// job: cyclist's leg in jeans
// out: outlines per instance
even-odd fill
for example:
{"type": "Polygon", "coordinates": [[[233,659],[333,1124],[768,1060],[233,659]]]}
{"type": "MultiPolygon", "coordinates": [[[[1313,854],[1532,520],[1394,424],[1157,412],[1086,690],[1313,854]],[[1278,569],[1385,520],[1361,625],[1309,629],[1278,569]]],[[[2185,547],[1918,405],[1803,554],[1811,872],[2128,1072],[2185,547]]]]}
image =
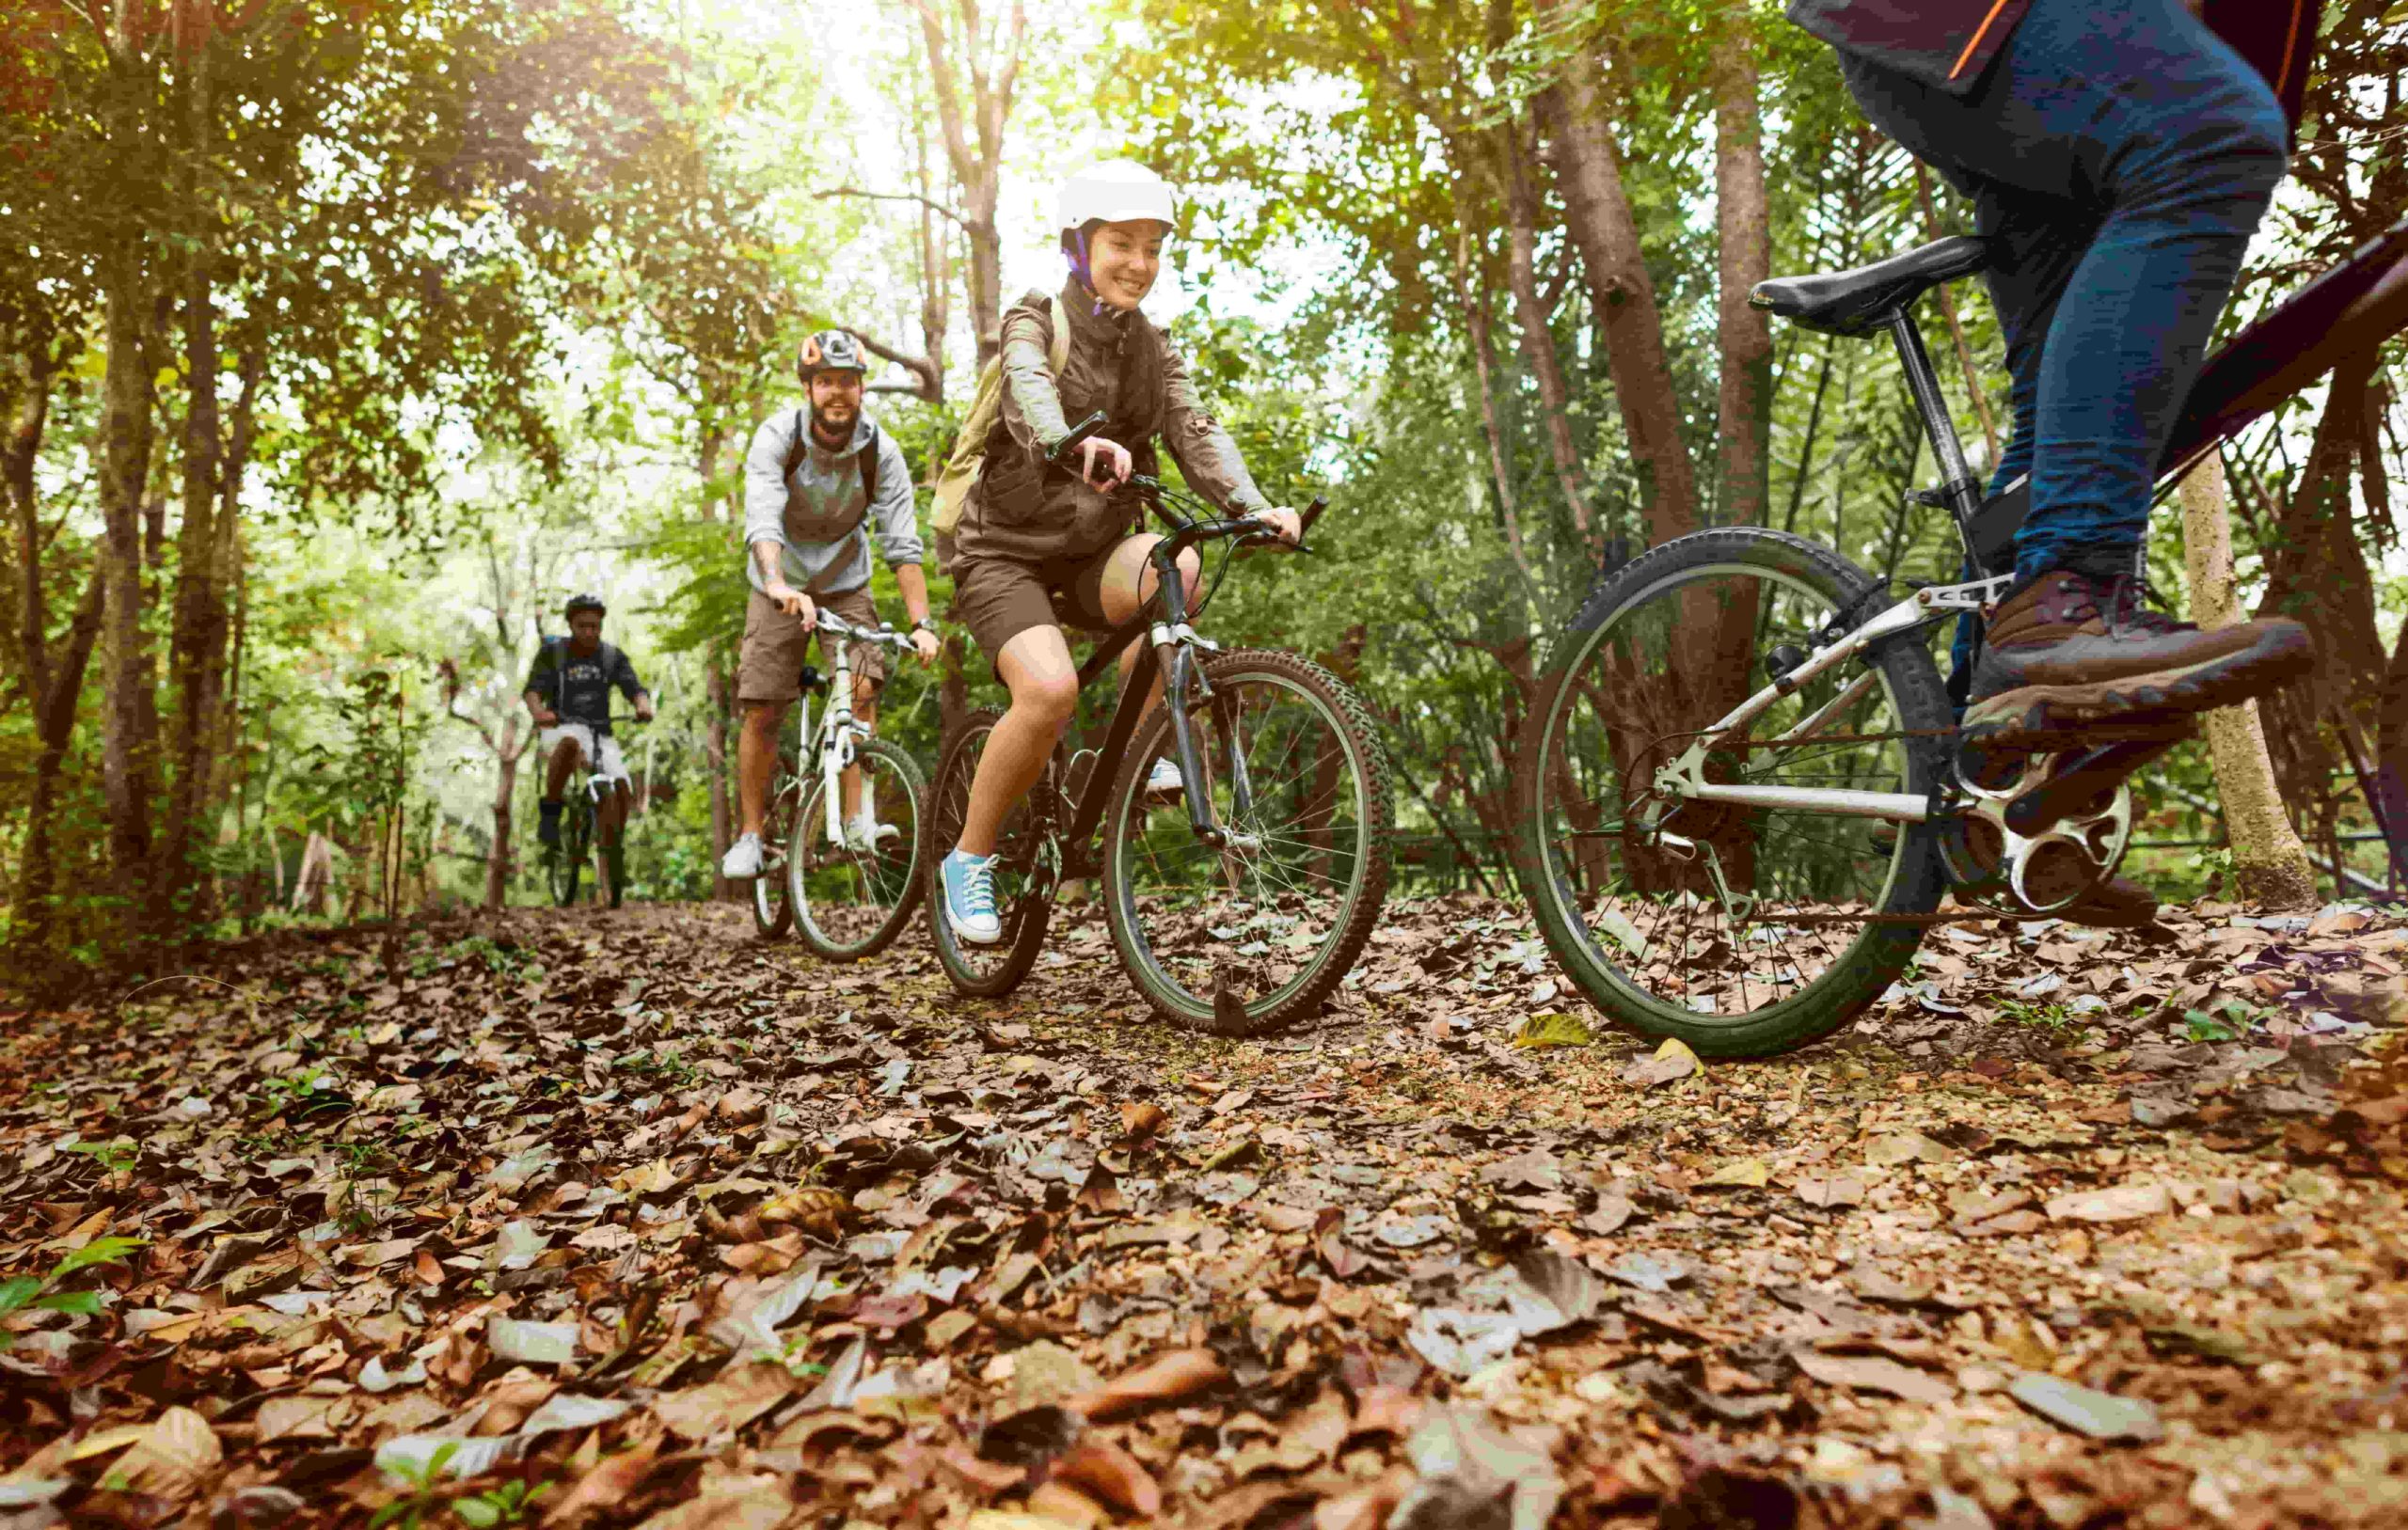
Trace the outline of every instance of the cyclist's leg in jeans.
{"type": "Polygon", "coordinates": [[[2000,300],[2020,335],[2019,434],[2030,434],[2033,510],[2018,541],[2018,585],[2002,604],[1973,681],[1974,717],[2036,738],[2117,713],[2203,709],[2267,687],[2304,648],[2304,635],[2254,624],[2210,635],[2131,617],[2117,583],[2134,571],[2159,459],[2248,241],[2284,168],[2287,126],[2266,82],[2177,0],[2139,0],[2104,10],[2081,0],[2036,0],[1988,81],[1961,99],[1853,63],[1848,73],[1870,117],[1982,200],[1987,219],[2019,198],[2031,199],[1998,230],[2011,241],[2019,219],[2042,269],[2005,279],[2000,300]],[[2077,244],[2036,234],[2053,202],[2077,244]],[[2061,270],[2055,255],[2080,250],[2061,270]]]}

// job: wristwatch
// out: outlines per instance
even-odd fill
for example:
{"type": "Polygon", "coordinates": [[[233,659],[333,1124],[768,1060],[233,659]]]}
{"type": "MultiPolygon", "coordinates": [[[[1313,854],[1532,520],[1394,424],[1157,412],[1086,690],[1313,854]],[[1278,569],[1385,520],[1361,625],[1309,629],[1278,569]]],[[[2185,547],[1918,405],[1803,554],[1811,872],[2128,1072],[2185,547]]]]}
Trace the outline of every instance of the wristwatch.
{"type": "Polygon", "coordinates": [[[924,616],[915,620],[909,630],[913,633],[925,630],[933,636],[942,636],[936,623],[928,617],[924,616]]]}

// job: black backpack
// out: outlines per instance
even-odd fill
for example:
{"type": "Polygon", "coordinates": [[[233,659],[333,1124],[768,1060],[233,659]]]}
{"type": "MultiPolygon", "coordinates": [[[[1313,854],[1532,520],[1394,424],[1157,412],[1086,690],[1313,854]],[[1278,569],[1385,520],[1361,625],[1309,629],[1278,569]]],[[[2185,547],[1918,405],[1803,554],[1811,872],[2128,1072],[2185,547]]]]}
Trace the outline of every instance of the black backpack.
{"type": "MultiPolygon", "coordinates": [[[[868,440],[856,454],[856,461],[865,496],[863,520],[877,501],[879,449],[882,439],[879,428],[873,422],[868,440]]],[[[804,458],[809,426],[806,409],[797,408],[795,419],[795,432],[782,465],[781,481],[785,484],[804,458]]]]}

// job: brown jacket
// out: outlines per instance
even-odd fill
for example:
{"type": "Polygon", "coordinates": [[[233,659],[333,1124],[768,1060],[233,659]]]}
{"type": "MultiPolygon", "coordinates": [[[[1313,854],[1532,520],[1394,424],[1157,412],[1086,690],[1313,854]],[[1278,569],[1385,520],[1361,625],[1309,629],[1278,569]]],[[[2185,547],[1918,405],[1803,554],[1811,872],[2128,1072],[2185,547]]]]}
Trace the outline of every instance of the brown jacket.
{"type": "MultiPolygon", "coordinates": [[[[2003,49],[2032,0],[1787,0],[1789,20],[1840,49],[1925,83],[1960,94],[1972,92],[2003,49]]],[[[2295,129],[2323,0],[2198,0],[2194,10],[2269,81],[2295,129]]]]}
{"type": "Polygon", "coordinates": [[[1108,415],[1102,434],[1131,450],[1138,474],[1156,472],[1155,441],[1167,448],[1191,487],[1224,511],[1244,512],[1268,509],[1228,431],[1202,406],[1180,353],[1139,313],[1094,312],[1095,299],[1072,280],[1057,305],[1072,328],[1069,355],[1058,383],[1048,365],[1053,322],[1043,293],[1030,292],[1005,314],[1002,329],[1005,396],[974,493],[968,498],[958,535],[959,557],[998,557],[1022,561],[1092,556],[1130,530],[1131,510],[1090,488],[1067,466],[1048,467],[1043,452],[1069,434],[1071,423],[1101,408],[1108,415]]]}

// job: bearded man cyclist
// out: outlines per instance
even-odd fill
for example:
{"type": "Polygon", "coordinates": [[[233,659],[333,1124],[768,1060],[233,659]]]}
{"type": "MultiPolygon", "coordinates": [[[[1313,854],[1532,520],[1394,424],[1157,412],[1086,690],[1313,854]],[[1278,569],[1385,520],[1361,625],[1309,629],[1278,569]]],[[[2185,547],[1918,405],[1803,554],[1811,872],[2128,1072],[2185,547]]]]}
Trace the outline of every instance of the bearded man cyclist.
{"type": "MultiPolygon", "coordinates": [[[[803,406],[773,417],[757,429],[745,462],[747,569],[752,587],[738,666],[737,702],[745,708],[737,757],[741,833],[722,858],[721,875],[741,881],[760,875],[768,798],[779,758],[778,734],[788,706],[800,696],[800,674],[821,608],[854,625],[877,626],[867,532],[874,528],[882,556],[894,569],[922,663],[933,662],[940,647],[929,611],[911,472],[898,445],[863,415],[865,359],[858,340],[844,330],[812,334],[800,348],[796,371],[808,397],[803,406]]],[[[841,809],[848,844],[870,850],[898,831],[878,821],[856,767],[843,774],[841,809]]],[[[874,731],[885,670],[883,651],[873,643],[849,643],[855,717],[874,731]]]]}
{"type": "Polygon", "coordinates": [[[601,639],[607,606],[599,594],[580,593],[568,600],[563,612],[570,630],[566,639],[547,639],[538,651],[524,689],[524,701],[542,732],[539,742],[548,760],[545,791],[539,801],[538,839],[546,846],[559,845],[563,795],[569,777],[581,761],[612,786],[597,807],[595,838],[609,869],[610,907],[621,907],[625,875],[623,829],[631,797],[631,783],[618,742],[611,734],[610,692],[615,686],[634,707],[638,720],[650,721],[656,712],[626,653],[601,639]]]}
{"type": "Polygon", "coordinates": [[[2111,729],[2185,731],[2192,715],[2256,697],[2307,670],[2314,655],[2305,628],[2291,620],[2258,620],[2206,632],[2140,606],[2142,547],[2159,463],[2248,244],[2284,173],[2317,26],[2320,0],[1787,0],[1790,19],[1837,47],[1844,78],[1869,119],[1973,199],[1978,229],[1998,250],[1987,277],[2004,337],[2017,425],[1990,483],[1996,495],[2028,473],[2031,507],[2016,539],[2015,580],[1999,601],[1972,671],[1965,721],[2009,749],[2065,749],[2111,729]]]}
{"type": "MultiPolygon", "coordinates": [[[[1010,691],[1010,706],[992,731],[974,774],[959,841],[941,864],[943,913],[957,939],[983,946],[1002,937],[989,867],[1005,817],[1034,785],[1077,706],[1079,678],[1053,602],[1060,597],[1073,624],[1105,631],[1133,617],[1156,588],[1148,552],[1162,539],[1131,527],[1131,508],[1110,496],[1134,474],[1156,472],[1155,438],[1169,450],[1191,486],[1226,512],[1251,514],[1291,544],[1301,535],[1296,513],[1273,507],[1256,487],[1230,435],[1202,406],[1181,356],[1138,310],[1160,273],[1162,244],[1176,226],[1175,196],[1158,175],[1132,161],[1106,161],[1069,178],[1057,198],[1057,230],[1071,273],[1056,303],[1031,292],[1003,318],[1003,404],[957,533],[955,609],[1010,691]],[[1048,458],[1078,420],[1100,409],[1108,417],[1101,434],[1082,443],[1073,463],[1055,467],[1048,458]],[[1049,364],[1056,314],[1070,331],[1065,365],[1058,379],[1049,364]]],[[[1163,797],[1183,790],[1175,765],[1164,759],[1154,764],[1149,789],[1163,797]]],[[[1178,564],[1190,589],[1201,563],[1191,549],[1178,564]]],[[[1124,681],[1139,652],[1133,643],[1121,656],[1124,681]]]]}

